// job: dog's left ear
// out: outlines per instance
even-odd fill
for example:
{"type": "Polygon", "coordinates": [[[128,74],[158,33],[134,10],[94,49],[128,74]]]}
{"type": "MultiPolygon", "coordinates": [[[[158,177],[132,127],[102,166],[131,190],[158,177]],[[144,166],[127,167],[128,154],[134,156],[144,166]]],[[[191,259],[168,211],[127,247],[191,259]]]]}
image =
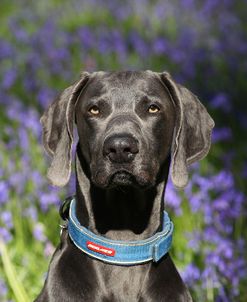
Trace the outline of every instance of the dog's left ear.
{"type": "Polygon", "coordinates": [[[79,80],[64,90],[60,96],[51,104],[40,119],[42,125],[43,135],[43,144],[46,151],[52,158],[51,164],[48,170],[47,176],[51,183],[56,186],[63,186],[67,184],[69,180],[71,172],[72,151],[73,137],[74,111],[77,99],[87,83],[89,78],[89,73],[83,72],[79,80]]]}
{"type": "Polygon", "coordinates": [[[174,103],[176,111],[176,122],[174,131],[171,155],[172,160],[171,163],[171,178],[175,186],[182,189],[188,183],[188,165],[205,157],[210,149],[211,141],[211,133],[215,123],[208,113],[206,109],[195,95],[183,86],[176,83],[171,77],[169,73],[164,72],[160,74],[161,79],[168,91],[174,103]]]}

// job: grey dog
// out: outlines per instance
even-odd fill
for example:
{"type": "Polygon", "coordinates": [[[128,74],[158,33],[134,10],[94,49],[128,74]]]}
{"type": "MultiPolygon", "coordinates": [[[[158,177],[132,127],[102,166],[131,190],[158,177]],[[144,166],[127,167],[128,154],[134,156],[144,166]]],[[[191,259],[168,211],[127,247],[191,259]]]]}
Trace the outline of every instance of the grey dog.
{"type": "MultiPolygon", "coordinates": [[[[188,165],[203,158],[208,153],[211,142],[211,133],[214,123],[207,111],[194,94],[184,87],[176,83],[167,72],[160,73],[149,71],[122,71],[118,72],[82,72],[79,80],[73,85],[67,88],[49,107],[41,118],[43,129],[43,141],[45,149],[52,158],[48,173],[48,178],[54,186],[65,186],[70,179],[72,158],[73,128],[75,123],[79,139],[75,155],[76,171],[76,216],[80,224],[98,236],[121,241],[145,240],[162,229],[164,203],[163,199],[169,170],[173,184],[180,189],[188,183],[188,165]]],[[[65,228],[61,235],[61,241],[53,256],[43,290],[35,301],[74,301],[107,302],[164,301],[169,302],[192,301],[191,297],[168,253],[157,262],[149,261],[145,263],[127,266],[110,264],[91,257],[84,253],[74,244],[65,228]]]]}

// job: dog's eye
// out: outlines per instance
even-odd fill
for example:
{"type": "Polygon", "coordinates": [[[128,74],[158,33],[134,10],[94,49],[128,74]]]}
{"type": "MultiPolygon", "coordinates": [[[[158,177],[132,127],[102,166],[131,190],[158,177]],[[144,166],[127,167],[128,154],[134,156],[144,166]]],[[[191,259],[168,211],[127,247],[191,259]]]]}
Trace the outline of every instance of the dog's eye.
{"type": "Polygon", "coordinates": [[[157,105],[153,104],[149,106],[148,111],[148,112],[154,114],[152,113],[156,113],[160,111],[160,109],[157,105]]]}
{"type": "Polygon", "coordinates": [[[95,105],[91,107],[90,107],[88,111],[93,115],[98,115],[100,112],[99,108],[95,105]]]}

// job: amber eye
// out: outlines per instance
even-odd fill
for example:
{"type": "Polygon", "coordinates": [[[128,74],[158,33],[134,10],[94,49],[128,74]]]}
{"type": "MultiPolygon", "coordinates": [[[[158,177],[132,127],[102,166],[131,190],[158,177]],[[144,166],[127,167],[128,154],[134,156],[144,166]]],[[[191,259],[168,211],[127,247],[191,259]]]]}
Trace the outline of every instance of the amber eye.
{"type": "Polygon", "coordinates": [[[98,115],[100,112],[99,108],[95,105],[91,107],[90,107],[88,111],[93,115],[98,115]]]}
{"type": "Polygon", "coordinates": [[[160,108],[156,105],[153,104],[149,106],[148,111],[148,112],[154,114],[152,113],[156,113],[160,111],[160,108]]]}

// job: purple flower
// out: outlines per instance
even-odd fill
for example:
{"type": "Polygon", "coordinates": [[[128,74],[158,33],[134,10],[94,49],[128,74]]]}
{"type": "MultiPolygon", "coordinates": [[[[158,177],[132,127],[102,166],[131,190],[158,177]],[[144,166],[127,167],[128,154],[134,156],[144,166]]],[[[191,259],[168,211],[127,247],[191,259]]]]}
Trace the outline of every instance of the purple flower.
{"type": "Polygon", "coordinates": [[[185,267],[185,268],[181,273],[181,275],[183,279],[188,286],[191,286],[200,279],[201,274],[199,268],[192,264],[190,264],[185,267]]]}
{"type": "Polygon", "coordinates": [[[98,51],[102,54],[109,54],[111,51],[111,41],[107,31],[103,29],[102,30],[102,31],[99,37],[98,36],[97,45],[98,51]]]}
{"type": "Polygon", "coordinates": [[[19,115],[23,110],[22,106],[20,102],[17,101],[19,100],[13,99],[11,101],[11,106],[7,106],[6,111],[7,117],[11,120],[17,120],[19,116],[19,115]]]}
{"type": "Polygon", "coordinates": [[[154,53],[159,54],[165,54],[165,53],[167,50],[167,42],[164,38],[160,37],[161,38],[156,38],[153,44],[153,47],[154,53]]]}
{"type": "Polygon", "coordinates": [[[115,30],[112,33],[112,40],[113,46],[112,46],[115,51],[118,55],[121,60],[124,60],[126,56],[127,52],[127,49],[126,44],[121,33],[119,31],[115,30]]]}
{"type": "Polygon", "coordinates": [[[223,112],[228,113],[231,111],[232,107],[229,97],[229,96],[224,93],[219,93],[211,100],[210,104],[212,108],[217,109],[221,109],[223,112]]]}
{"type": "Polygon", "coordinates": [[[30,174],[30,178],[31,178],[36,190],[40,188],[41,188],[41,187],[44,183],[44,176],[42,175],[41,174],[39,171],[35,170],[34,171],[30,171],[29,176],[30,174]]]}
{"type": "Polygon", "coordinates": [[[10,175],[9,180],[9,185],[13,187],[18,194],[22,194],[24,192],[25,188],[26,179],[24,175],[23,176],[23,172],[19,171],[10,175]]]}
{"type": "Polygon", "coordinates": [[[22,127],[20,127],[18,131],[19,136],[19,140],[20,146],[21,147],[23,151],[27,151],[29,148],[29,139],[27,131],[22,127]]]}
{"type": "Polygon", "coordinates": [[[9,42],[2,39],[0,39],[0,59],[3,60],[1,59],[12,57],[14,53],[14,46],[9,42]]]}
{"type": "Polygon", "coordinates": [[[46,240],[46,236],[44,234],[44,227],[41,223],[37,223],[37,225],[36,223],[33,229],[33,236],[34,236],[36,240],[43,242],[46,240]]]}
{"type": "Polygon", "coordinates": [[[214,184],[210,178],[211,177],[203,177],[199,175],[194,171],[192,176],[191,183],[192,183],[197,186],[198,186],[198,189],[206,194],[209,190],[213,188],[214,184]]]}
{"type": "Polygon", "coordinates": [[[155,5],[153,11],[154,9],[154,18],[156,18],[162,21],[164,21],[165,20],[167,16],[171,15],[172,5],[170,5],[170,3],[166,1],[167,2],[158,1],[155,5]]]}
{"type": "Polygon", "coordinates": [[[48,105],[52,102],[55,97],[55,92],[50,89],[46,88],[42,88],[39,92],[37,96],[38,101],[42,106],[43,108],[47,108],[48,105]]]}
{"type": "Polygon", "coordinates": [[[9,89],[14,83],[17,77],[17,71],[14,69],[10,69],[4,73],[4,77],[1,83],[1,84],[4,90],[5,89],[9,89]]]}
{"type": "Polygon", "coordinates": [[[12,236],[10,232],[6,228],[0,227],[0,240],[2,239],[3,241],[7,243],[12,240],[12,236]]]}
{"type": "Polygon", "coordinates": [[[221,235],[217,230],[213,224],[209,224],[208,226],[204,228],[203,233],[203,238],[204,242],[209,242],[215,246],[221,238],[221,235]]]}
{"type": "Polygon", "coordinates": [[[185,9],[193,8],[191,9],[195,8],[193,7],[194,5],[194,0],[182,0],[181,3],[185,9]]]}
{"type": "Polygon", "coordinates": [[[13,227],[12,215],[11,212],[7,211],[3,211],[0,215],[2,221],[6,226],[9,230],[10,229],[13,227]]]}
{"type": "Polygon", "coordinates": [[[218,173],[218,174],[213,177],[212,182],[214,183],[216,191],[218,189],[222,190],[232,188],[234,186],[234,182],[233,175],[228,171],[223,170],[218,173]]]}
{"type": "Polygon", "coordinates": [[[27,127],[38,139],[41,135],[41,125],[39,121],[40,117],[36,111],[32,109],[31,109],[29,110],[28,110],[26,115],[24,117],[23,115],[23,120],[25,127],[27,127]]]}
{"type": "Polygon", "coordinates": [[[0,295],[1,297],[5,297],[7,294],[8,290],[6,284],[3,279],[0,278],[0,295]]]}
{"type": "Polygon", "coordinates": [[[201,242],[202,238],[201,238],[202,236],[200,232],[199,231],[195,231],[192,233],[188,233],[187,236],[189,241],[188,242],[188,247],[192,248],[193,251],[195,251],[199,252],[201,247],[201,242]]]}
{"type": "Polygon", "coordinates": [[[182,202],[181,198],[177,192],[176,192],[174,187],[170,180],[169,182],[168,180],[165,193],[165,204],[166,204],[174,210],[177,216],[181,215],[182,214],[181,203],[182,202]]]}
{"type": "Polygon", "coordinates": [[[142,57],[146,57],[147,56],[149,51],[149,47],[145,40],[142,37],[138,32],[134,31],[132,32],[131,32],[129,36],[129,40],[131,45],[137,53],[139,55],[142,57]]]}
{"type": "Polygon", "coordinates": [[[170,55],[171,59],[172,60],[176,63],[179,64],[177,63],[181,63],[185,60],[186,56],[185,51],[181,49],[174,49],[174,51],[172,51],[170,55]]]}
{"type": "Polygon", "coordinates": [[[220,283],[218,278],[219,276],[217,273],[215,266],[212,266],[209,262],[203,271],[201,275],[201,281],[203,282],[202,284],[202,288],[206,288],[208,285],[209,284],[211,285],[210,288],[218,288],[220,283]]]}
{"type": "Polygon", "coordinates": [[[0,180],[0,204],[3,204],[8,202],[9,198],[9,187],[6,182],[0,180]]]}
{"type": "Polygon", "coordinates": [[[89,29],[91,28],[85,27],[81,27],[83,28],[79,28],[79,31],[78,29],[77,34],[80,40],[83,50],[85,50],[89,49],[94,46],[95,40],[92,30],[89,29]]]}
{"type": "Polygon", "coordinates": [[[24,210],[23,214],[25,217],[29,217],[30,218],[34,221],[37,221],[38,217],[37,210],[34,206],[30,206],[30,207],[24,210]]]}
{"type": "Polygon", "coordinates": [[[223,127],[221,128],[215,128],[213,131],[212,135],[212,139],[213,143],[217,143],[221,141],[227,141],[231,140],[232,136],[232,130],[228,127],[223,127]]]}
{"type": "Polygon", "coordinates": [[[58,205],[59,203],[59,198],[57,194],[54,189],[47,193],[43,193],[43,191],[40,195],[40,204],[43,211],[47,211],[49,206],[53,204],[54,205],[58,205]]]}
{"type": "Polygon", "coordinates": [[[201,208],[202,204],[202,196],[201,192],[197,192],[199,193],[194,194],[190,199],[191,210],[194,212],[196,212],[201,208]]]}
{"type": "Polygon", "coordinates": [[[9,26],[12,33],[15,36],[16,40],[21,42],[24,43],[28,42],[28,35],[27,31],[25,31],[19,23],[19,20],[10,19],[9,26]]]}

